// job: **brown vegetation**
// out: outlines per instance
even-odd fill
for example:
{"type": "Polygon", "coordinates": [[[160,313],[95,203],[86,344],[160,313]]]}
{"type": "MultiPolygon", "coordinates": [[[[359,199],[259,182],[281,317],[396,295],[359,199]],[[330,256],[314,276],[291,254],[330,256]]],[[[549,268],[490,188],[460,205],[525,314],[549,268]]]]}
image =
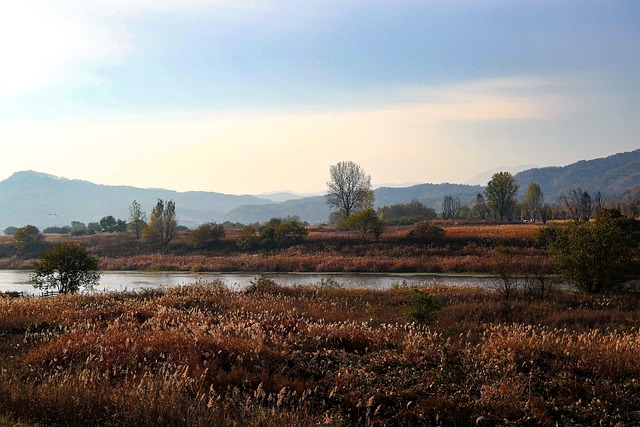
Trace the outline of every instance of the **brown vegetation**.
{"type": "Polygon", "coordinates": [[[450,288],[434,285],[424,289],[438,304],[435,320],[427,326],[408,322],[408,314],[412,307],[412,289],[373,291],[326,288],[281,288],[263,279],[242,293],[232,292],[215,283],[130,294],[78,295],[47,298],[0,298],[0,419],[54,425],[137,425],[141,426],[274,425],[475,425],[478,418],[489,425],[517,424],[536,425],[632,425],[640,422],[640,334],[640,295],[593,296],[554,292],[546,301],[503,300],[499,294],[474,288],[450,288]]]}
{"type": "MultiPolygon", "coordinates": [[[[93,254],[101,258],[102,269],[115,270],[236,271],[347,272],[433,272],[456,273],[465,272],[486,273],[491,271],[490,253],[497,246],[506,246],[512,248],[517,264],[524,265],[532,259],[541,259],[545,254],[545,249],[539,242],[538,236],[544,226],[524,224],[498,225],[441,221],[435,223],[445,229],[443,234],[419,237],[408,237],[414,226],[397,226],[385,228],[379,242],[365,241],[355,233],[331,227],[309,227],[309,234],[302,243],[286,248],[243,250],[236,245],[239,230],[227,231],[226,236],[210,248],[197,250],[191,247],[188,232],[179,232],[171,242],[160,250],[144,243],[125,233],[114,233],[75,237],[56,235],[46,235],[46,241],[50,243],[72,238],[81,242],[93,254]]],[[[32,265],[32,260],[25,259],[12,253],[8,235],[0,237],[0,268],[24,268],[32,265]]]]}

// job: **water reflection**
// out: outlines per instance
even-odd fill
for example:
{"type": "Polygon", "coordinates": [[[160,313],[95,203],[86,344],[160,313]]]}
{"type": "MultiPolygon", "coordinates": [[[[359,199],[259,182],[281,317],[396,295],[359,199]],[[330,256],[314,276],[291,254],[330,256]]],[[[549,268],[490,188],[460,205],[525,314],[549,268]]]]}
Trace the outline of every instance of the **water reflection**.
{"type": "MultiPolygon", "coordinates": [[[[448,285],[489,287],[492,283],[490,277],[459,275],[454,276],[444,275],[420,274],[320,273],[267,273],[261,274],[272,279],[281,286],[291,286],[297,284],[310,284],[315,285],[331,279],[348,288],[386,289],[396,284],[423,286],[435,282],[448,285]]],[[[178,272],[142,272],[138,271],[120,272],[109,271],[103,273],[97,291],[133,291],[143,289],[153,289],[197,283],[220,281],[231,289],[240,290],[245,288],[262,273],[202,273],[178,272]]],[[[17,270],[0,270],[0,292],[15,291],[31,294],[39,295],[42,291],[33,288],[30,282],[30,272],[17,270]]]]}

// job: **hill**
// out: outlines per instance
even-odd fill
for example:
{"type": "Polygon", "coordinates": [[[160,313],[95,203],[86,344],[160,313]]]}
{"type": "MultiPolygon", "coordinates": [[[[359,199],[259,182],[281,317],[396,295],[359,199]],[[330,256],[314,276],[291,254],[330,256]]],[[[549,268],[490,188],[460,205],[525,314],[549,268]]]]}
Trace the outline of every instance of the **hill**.
{"type": "MultiPolygon", "coordinates": [[[[0,183],[0,230],[10,225],[17,226],[32,224],[40,228],[57,225],[66,225],[75,220],[87,223],[98,220],[109,214],[121,219],[128,219],[128,208],[133,200],[137,200],[148,213],[158,198],[175,201],[179,223],[191,227],[210,221],[228,221],[245,223],[262,222],[274,217],[298,216],[303,220],[313,224],[327,222],[330,211],[323,196],[317,196],[300,198],[294,193],[272,193],[273,198],[268,196],[234,195],[205,191],[180,192],[164,189],[145,189],[127,186],[112,186],[100,185],[80,180],[73,180],[31,171],[16,173],[0,183]]],[[[548,202],[556,202],[561,193],[578,186],[594,195],[598,190],[611,199],[629,192],[640,184],[640,149],[631,152],[621,153],[604,158],[581,161],[562,167],[547,167],[526,170],[515,175],[522,196],[531,181],[540,185],[548,202]]],[[[439,211],[445,195],[458,196],[463,204],[472,204],[477,194],[485,190],[481,185],[445,184],[419,184],[406,187],[380,187],[375,190],[376,207],[409,202],[414,198],[439,211]]]]}
{"type": "Polygon", "coordinates": [[[145,189],[127,186],[112,186],[100,185],[81,180],[73,180],[33,171],[25,171],[16,173],[0,183],[0,227],[17,226],[32,224],[40,228],[57,225],[66,225],[75,220],[87,223],[98,220],[108,215],[127,220],[129,216],[128,208],[133,200],[137,200],[148,214],[158,198],[175,201],[179,223],[189,227],[210,221],[223,221],[227,212],[242,205],[250,204],[255,205],[272,203],[271,200],[246,195],[242,196],[203,191],[181,192],[163,189],[145,189]]]}
{"type": "MultiPolygon", "coordinates": [[[[244,206],[235,209],[227,214],[226,220],[248,223],[259,222],[275,217],[297,216],[312,224],[327,222],[330,212],[324,196],[316,196],[302,199],[292,200],[280,203],[244,206]]],[[[463,204],[469,204],[475,201],[476,195],[483,191],[483,187],[478,186],[444,183],[446,184],[419,184],[404,188],[386,187],[381,187],[375,190],[375,206],[377,207],[401,203],[407,203],[414,199],[419,200],[429,207],[433,207],[437,210],[440,209],[444,196],[448,194],[458,196],[463,204]]]]}
{"type": "Polygon", "coordinates": [[[628,191],[633,187],[640,184],[640,149],[629,152],[616,154],[608,157],[581,161],[562,167],[548,167],[532,169],[518,173],[515,177],[520,186],[521,196],[525,193],[529,183],[535,182],[540,185],[548,202],[557,202],[561,193],[579,187],[593,195],[599,191],[608,197],[616,197],[628,191]]]}

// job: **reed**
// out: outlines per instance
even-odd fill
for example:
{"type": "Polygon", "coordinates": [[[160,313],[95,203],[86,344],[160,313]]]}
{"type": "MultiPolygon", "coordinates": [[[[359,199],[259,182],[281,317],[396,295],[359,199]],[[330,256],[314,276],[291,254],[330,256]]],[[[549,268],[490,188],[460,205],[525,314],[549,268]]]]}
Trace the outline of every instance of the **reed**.
{"type": "Polygon", "coordinates": [[[316,287],[304,285],[284,289],[262,279],[244,292],[233,292],[216,283],[192,285],[163,290],[38,298],[0,298],[0,419],[36,425],[140,425],[144,426],[273,425],[389,425],[474,424],[478,417],[493,425],[528,423],[544,425],[575,423],[590,425],[597,423],[631,425],[640,421],[640,396],[638,389],[640,346],[640,295],[589,296],[555,291],[543,302],[519,298],[504,302],[497,293],[475,288],[444,287],[435,283],[420,290],[434,298],[439,308],[431,324],[416,324],[410,317],[413,290],[400,288],[383,291],[349,290],[334,286],[316,287]]]}

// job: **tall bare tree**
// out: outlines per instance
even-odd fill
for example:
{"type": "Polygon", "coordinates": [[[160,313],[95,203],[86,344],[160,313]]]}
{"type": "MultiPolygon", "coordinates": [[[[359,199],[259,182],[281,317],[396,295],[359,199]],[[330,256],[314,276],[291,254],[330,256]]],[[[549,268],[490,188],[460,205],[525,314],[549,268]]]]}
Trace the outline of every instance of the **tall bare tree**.
{"type": "Polygon", "coordinates": [[[373,206],[373,191],[371,190],[370,175],[367,175],[360,166],[351,161],[343,161],[330,166],[330,179],[327,183],[328,189],[326,195],[327,202],[330,207],[335,208],[339,211],[343,218],[347,218],[354,212],[368,209],[373,206]]]}
{"type": "Polygon", "coordinates": [[[453,219],[457,216],[460,209],[461,203],[459,197],[451,195],[445,195],[443,199],[442,218],[446,220],[447,219],[453,219]]]}
{"type": "Polygon", "coordinates": [[[560,199],[563,206],[569,214],[570,218],[577,222],[584,221],[588,221],[594,209],[594,204],[591,197],[587,191],[583,192],[580,186],[572,189],[567,193],[562,193],[560,199]]]}
{"type": "Polygon", "coordinates": [[[524,197],[525,208],[528,215],[534,223],[535,223],[538,218],[541,217],[541,207],[544,200],[544,196],[539,184],[533,182],[528,185],[527,191],[524,197]]]}
{"type": "Polygon", "coordinates": [[[488,219],[487,218],[489,213],[489,209],[486,204],[485,200],[482,194],[478,193],[476,197],[476,203],[474,207],[475,211],[476,218],[482,220],[488,219]]]}

